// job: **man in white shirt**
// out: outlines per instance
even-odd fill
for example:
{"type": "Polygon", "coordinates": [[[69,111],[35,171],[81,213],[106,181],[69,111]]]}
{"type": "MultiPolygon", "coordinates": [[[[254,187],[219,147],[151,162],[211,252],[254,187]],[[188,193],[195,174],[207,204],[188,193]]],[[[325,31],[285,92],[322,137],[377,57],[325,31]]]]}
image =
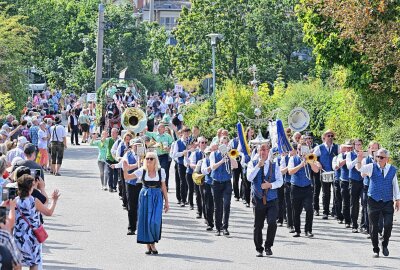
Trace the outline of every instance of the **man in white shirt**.
{"type": "Polygon", "coordinates": [[[63,158],[64,150],[67,149],[66,135],[65,127],[61,125],[61,120],[59,116],[55,116],[55,125],[50,128],[50,132],[51,152],[51,160],[52,158],[51,173],[53,173],[57,176],[61,176],[60,175],[59,171],[62,163],[63,158]]]}

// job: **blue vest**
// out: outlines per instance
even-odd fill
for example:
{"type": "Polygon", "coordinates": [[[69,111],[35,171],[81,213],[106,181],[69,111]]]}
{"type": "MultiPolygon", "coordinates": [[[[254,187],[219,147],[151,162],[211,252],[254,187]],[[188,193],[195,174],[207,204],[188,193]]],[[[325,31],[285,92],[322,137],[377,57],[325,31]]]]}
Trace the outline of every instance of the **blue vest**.
{"type": "MultiPolygon", "coordinates": [[[[364,186],[369,186],[370,181],[370,177],[366,176],[363,181],[364,186]]],[[[365,164],[369,164],[373,163],[373,160],[369,155],[366,159],[366,160],[365,164]]]]}
{"type": "MultiPolygon", "coordinates": [[[[271,162],[270,165],[272,168],[267,170],[267,174],[264,179],[263,179],[264,167],[260,168],[259,172],[253,180],[251,185],[252,195],[258,198],[258,199],[262,199],[264,192],[261,188],[261,184],[270,177],[269,182],[272,183],[276,181],[275,172],[275,168],[276,164],[273,162],[271,162]],[[272,173],[271,177],[269,175],[271,170],[271,174],[272,173]]],[[[277,189],[269,189],[267,193],[267,201],[271,201],[275,199],[277,199],[278,195],[277,194],[277,189]]],[[[254,160],[256,161],[253,161],[253,166],[257,166],[258,160],[254,160]]]]}
{"type": "MultiPolygon", "coordinates": [[[[295,174],[291,175],[291,184],[300,187],[306,187],[311,185],[311,181],[307,176],[305,169],[305,167],[299,169],[295,174]]],[[[301,160],[299,156],[294,156],[293,159],[294,163],[294,167],[295,167],[301,164],[302,161],[301,160]]],[[[307,167],[308,165],[309,169],[311,173],[311,169],[308,164],[307,167]]]]}
{"type": "MultiPolygon", "coordinates": [[[[217,169],[211,171],[211,176],[213,180],[219,181],[221,182],[230,181],[232,176],[231,173],[229,173],[227,172],[225,164],[221,164],[217,169]]],[[[214,151],[215,163],[217,163],[222,160],[222,156],[220,152],[218,151],[216,151],[215,153],[214,151]]],[[[230,167],[230,164],[229,165],[230,167]]]]}
{"type": "MultiPolygon", "coordinates": [[[[134,155],[130,150],[127,154],[128,165],[129,164],[133,164],[137,163],[137,160],[135,159],[134,155]]],[[[131,185],[136,185],[137,179],[134,179],[127,182],[127,183],[131,185]]],[[[127,172],[130,174],[132,173],[137,169],[134,169],[127,172]]]]}
{"type": "MultiPolygon", "coordinates": [[[[195,162],[197,165],[197,162],[203,158],[203,156],[202,152],[198,149],[194,152],[196,156],[194,157],[196,157],[195,162]]],[[[189,174],[193,174],[193,170],[194,171],[190,166],[188,163],[188,166],[186,170],[186,173],[189,174]]]]}
{"type": "Polygon", "coordinates": [[[338,169],[334,171],[335,175],[334,173],[335,177],[335,181],[339,181],[340,179],[340,169],[338,169]]]}
{"type": "MultiPolygon", "coordinates": [[[[291,181],[291,174],[290,176],[288,172],[286,172],[283,176],[284,182],[286,183],[290,183],[291,181]]],[[[289,159],[289,155],[285,156],[286,168],[288,165],[289,159]]]]}
{"type": "MultiPolygon", "coordinates": [[[[344,165],[340,168],[340,180],[348,182],[349,180],[349,171],[346,164],[344,165]]],[[[343,153],[341,154],[344,161],[346,158],[346,154],[343,153]]]]}
{"type": "MultiPolygon", "coordinates": [[[[213,180],[210,174],[210,173],[206,175],[205,176],[205,182],[206,184],[210,184],[211,185],[213,180]]],[[[210,162],[209,158],[206,158],[205,161],[208,168],[210,166],[210,162]]]]}
{"type": "MultiPolygon", "coordinates": [[[[356,166],[355,166],[350,170],[349,174],[349,178],[352,180],[357,181],[362,181],[363,179],[360,172],[356,169],[356,166]]],[[[352,161],[356,159],[357,158],[357,154],[353,151],[350,153],[351,159],[352,161]]]]}
{"type": "Polygon", "coordinates": [[[319,145],[320,152],[321,154],[319,158],[323,170],[327,172],[333,171],[332,166],[333,157],[337,155],[338,155],[338,146],[335,144],[332,145],[331,153],[329,153],[324,144],[320,144],[322,145],[319,145]]]}
{"type": "Polygon", "coordinates": [[[124,154],[124,150],[125,152],[126,147],[124,142],[123,141],[120,149],[120,153],[119,154],[121,158],[124,154]]]}
{"type": "Polygon", "coordinates": [[[389,170],[385,177],[383,177],[381,170],[378,166],[378,164],[374,163],[373,168],[372,174],[370,178],[370,183],[368,191],[368,196],[377,201],[381,200],[384,202],[393,201],[393,186],[392,181],[396,174],[397,170],[394,166],[390,166],[389,170]]]}
{"type": "MultiPolygon", "coordinates": [[[[179,140],[177,140],[178,152],[184,152],[182,151],[186,150],[186,146],[182,141],[180,138],[179,140]]],[[[184,156],[182,156],[178,158],[178,164],[179,164],[183,165],[184,163],[184,156]]]]}

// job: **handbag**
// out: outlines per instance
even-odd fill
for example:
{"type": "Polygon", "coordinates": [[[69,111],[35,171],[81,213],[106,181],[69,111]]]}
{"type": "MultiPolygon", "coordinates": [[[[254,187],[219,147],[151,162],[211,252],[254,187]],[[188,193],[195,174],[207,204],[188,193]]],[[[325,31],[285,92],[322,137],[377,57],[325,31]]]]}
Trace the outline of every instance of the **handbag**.
{"type": "Polygon", "coordinates": [[[22,217],[29,226],[32,229],[35,236],[39,243],[44,243],[48,237],[48,235],[42,223],[37,229],[35,229],[24,215],[20,210],[19,207],[17,208],[22,217]]]}

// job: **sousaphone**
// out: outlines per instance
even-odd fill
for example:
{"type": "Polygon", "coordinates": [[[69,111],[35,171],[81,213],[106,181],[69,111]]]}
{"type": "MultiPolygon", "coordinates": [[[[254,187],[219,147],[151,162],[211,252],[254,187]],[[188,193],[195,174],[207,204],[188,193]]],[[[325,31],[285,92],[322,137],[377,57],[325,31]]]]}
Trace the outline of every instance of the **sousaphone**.
{"type": "Polygon", "coordinates": [[[128,130],[135,134],[141,132],[146,128],[147,124],[147,118],[145,113],[141,110],[137,108],[126,108],[121,117],[121,123],[124,129],[128,130]]]}
{"type": "Polygon", "coordinates": [[[295,107],[289,114],[288,119],[288,123],[291,130],[296,132],[300,132],[306,129],[308,126],[310,122],[310,117],[306,109],[299,107],[295,107]]]}

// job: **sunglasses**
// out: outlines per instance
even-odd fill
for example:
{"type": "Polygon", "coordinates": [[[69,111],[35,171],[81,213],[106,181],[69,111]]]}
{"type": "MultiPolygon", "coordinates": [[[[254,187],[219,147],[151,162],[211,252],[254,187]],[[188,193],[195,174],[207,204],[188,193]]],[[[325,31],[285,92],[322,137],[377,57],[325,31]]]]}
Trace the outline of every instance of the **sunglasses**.
{"type": "Polygon", "coordinates": [[[332,138],[335,136],[333,135],[327,135],[327,137],[332,138]]]}
{"type": "Polygon", "coordinates": [[[146,158],[147,161],[152,161],[156,158],[150,157],[146,158]]]}
{"type": "Polygon", "coordinates": [[[375,157],[382,160],[386,158],[387,157],[381,156],[377,156],[375,157]]]}
{"type": "Polygon", "coordinates": [[[206,144],[207,142],[206,141],[202,141],[202,142],[199,143],[201,144],[206,144]]]}

